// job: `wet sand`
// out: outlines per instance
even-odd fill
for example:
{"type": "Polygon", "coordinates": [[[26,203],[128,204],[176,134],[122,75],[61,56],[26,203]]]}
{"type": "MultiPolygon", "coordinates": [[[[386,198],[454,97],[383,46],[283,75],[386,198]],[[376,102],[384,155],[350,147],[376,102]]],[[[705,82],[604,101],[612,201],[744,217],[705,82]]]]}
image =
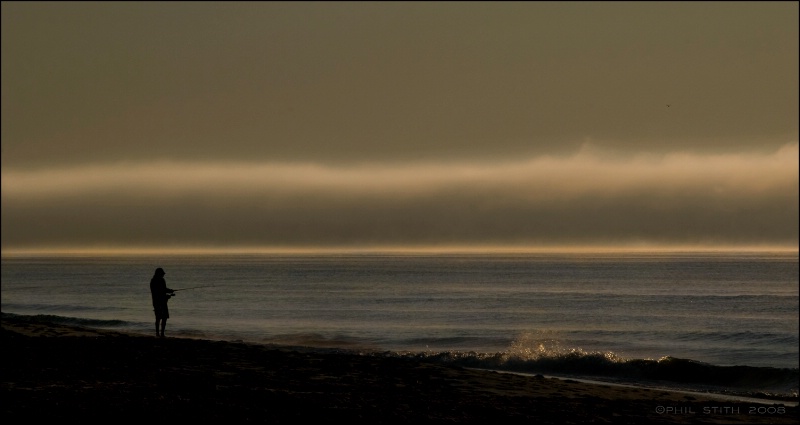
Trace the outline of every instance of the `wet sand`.
{"type": "Polygon", "coordinates": [[[94,422],[170,421],[208,423],[297,423],[303,420],[350,423],[477,423],[575,424],[592,423],[637,424],[798,424],[798,407],[727,400],[699,395],[623,386],[602,385],[574,380],[467,369],[405,359],[217,341],[174,338],[163,338],[45,323],[34,323],[18,318],[3,317],[2,418],[16,423],[23,420],[78,420],[94,422]]]}

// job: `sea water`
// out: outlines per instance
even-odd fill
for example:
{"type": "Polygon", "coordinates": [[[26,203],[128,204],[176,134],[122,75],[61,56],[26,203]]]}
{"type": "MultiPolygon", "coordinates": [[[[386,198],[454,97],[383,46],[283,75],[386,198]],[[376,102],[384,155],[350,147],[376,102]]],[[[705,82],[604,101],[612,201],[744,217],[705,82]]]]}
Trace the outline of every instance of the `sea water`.
{"type": "Polygon", "coordinates": [[[471,366],[539,373],[555,373],[603,377],[607,379],[669,381],[684,385],[796,394],[798,385],[798,257],[796,253],[672,253],[668,254],[472,255],[277,255],[122,257],[8,257],[2,259],[2,312],[100,328],[155,335],[149,283],[156,267],[165,268],[168,288],[182,289],[169,303],[168,337],[189,337],[346,350],[385,355],[410,356],[471,366]]]}

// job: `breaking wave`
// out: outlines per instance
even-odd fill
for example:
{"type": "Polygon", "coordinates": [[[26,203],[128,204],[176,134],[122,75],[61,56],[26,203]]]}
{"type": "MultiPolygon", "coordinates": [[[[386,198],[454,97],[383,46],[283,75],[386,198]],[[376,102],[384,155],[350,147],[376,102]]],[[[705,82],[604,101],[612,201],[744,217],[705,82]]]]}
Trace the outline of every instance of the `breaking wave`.
{"type": "Polygon", "coordinates": [[[731,366],[720,366],[693,360],[668,356],[657,359],[624,358],[612,352],[592,351],[562,347],[557,340],[533,341],[522,339],[513,342],[507,351],[496,353],[461,352],[455,351],[440,352],[392,353],[397,356],[463,367],[534,374],[549,374],[587,378],[607,381],[684,387],[688,389],[722,392],[736,392],[741,394],[779,396],[797,399],[800,374],[797,368],[756,367],[743,365],[731,366]]]}

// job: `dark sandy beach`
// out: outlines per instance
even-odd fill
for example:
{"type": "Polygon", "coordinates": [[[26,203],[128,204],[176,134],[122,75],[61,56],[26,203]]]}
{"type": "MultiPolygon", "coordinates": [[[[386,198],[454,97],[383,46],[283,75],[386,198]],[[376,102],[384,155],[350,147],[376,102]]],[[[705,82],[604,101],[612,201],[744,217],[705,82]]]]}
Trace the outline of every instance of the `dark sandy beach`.
{"type": "Polygon", "coordinates": [[[560,424],[605,423],[628,424],[668,423],[729,424],[798,424],[798,407],[731,401],[667,391],[591,384],[569,380],[464,369],[406,359],[296,349],[229,342],[172,338],[160,338],[45,323],[33,323],[20,318],[3,317],[2,418],[9,423],[46,420],[103,422],[165,421],[205,423],[303,423],[309,420],[350,423],[503,423],[560,424]]]}

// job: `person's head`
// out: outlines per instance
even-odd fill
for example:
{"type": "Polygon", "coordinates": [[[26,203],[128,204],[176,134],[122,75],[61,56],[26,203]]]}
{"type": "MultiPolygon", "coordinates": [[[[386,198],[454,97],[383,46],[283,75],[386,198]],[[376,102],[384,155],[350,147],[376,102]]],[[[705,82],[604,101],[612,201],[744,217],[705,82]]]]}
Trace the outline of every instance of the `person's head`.
{"type": "Polygon", "coordinates": [[[161,268],[160,267],[155,270],[155,275],[158,276],[163,276],[165,275],[165,271],[161,268]]]}

